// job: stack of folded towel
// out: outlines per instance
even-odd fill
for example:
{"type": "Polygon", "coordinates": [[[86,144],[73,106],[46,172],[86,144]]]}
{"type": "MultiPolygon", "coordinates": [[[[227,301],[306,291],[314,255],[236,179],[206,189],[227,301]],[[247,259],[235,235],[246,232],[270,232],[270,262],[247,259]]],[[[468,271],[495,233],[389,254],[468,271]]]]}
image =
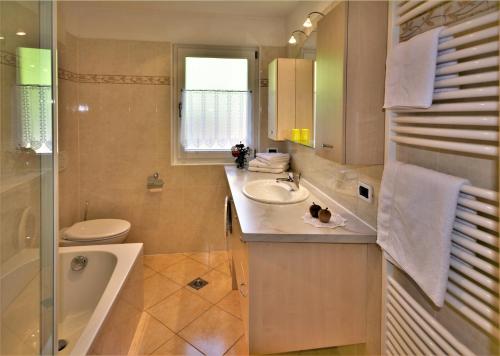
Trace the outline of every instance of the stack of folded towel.
{"type": "Polygon", "coordinates": [[[281,153],[257,153],[256,158],[250,161],[248,169],[249,171],[260,172],[273,173],[277,174],[288,170],[290,157],[289,154],[281,153]]]}

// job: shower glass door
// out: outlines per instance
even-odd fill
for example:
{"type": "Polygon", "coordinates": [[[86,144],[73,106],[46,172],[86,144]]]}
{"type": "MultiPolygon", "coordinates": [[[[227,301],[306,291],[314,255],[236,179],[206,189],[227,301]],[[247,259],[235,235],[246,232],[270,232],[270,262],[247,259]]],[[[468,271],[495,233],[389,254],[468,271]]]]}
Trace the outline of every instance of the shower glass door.
{"type": "Polygon", "coordinates": [[[56,143],[55,89],[53,51],[53,1],[0,1],[0,57],[1,61],[0,80],[0,278],[0,354],[6,355],[27,354],[55,354],[55,312],[54,303],[55,245],[54,233],[57,229],[55,217],[56,143]]]}

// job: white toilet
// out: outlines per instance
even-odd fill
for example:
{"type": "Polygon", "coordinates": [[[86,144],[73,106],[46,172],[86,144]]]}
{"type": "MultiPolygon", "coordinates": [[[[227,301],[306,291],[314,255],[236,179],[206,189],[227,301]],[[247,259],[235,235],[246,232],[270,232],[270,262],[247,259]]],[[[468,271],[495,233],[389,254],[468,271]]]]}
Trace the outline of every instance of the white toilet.
{"type": "Polygon", "coordinates": [[[104,244],[118,244],[123,242],[129,233],[131,226],[129,221],[118,219],[96,219],[94,220],[88,220],[76,223],[70,227],[61,230],[59,241],[59,245],[63,247],[70,246],[95,245],[104,244]]]}

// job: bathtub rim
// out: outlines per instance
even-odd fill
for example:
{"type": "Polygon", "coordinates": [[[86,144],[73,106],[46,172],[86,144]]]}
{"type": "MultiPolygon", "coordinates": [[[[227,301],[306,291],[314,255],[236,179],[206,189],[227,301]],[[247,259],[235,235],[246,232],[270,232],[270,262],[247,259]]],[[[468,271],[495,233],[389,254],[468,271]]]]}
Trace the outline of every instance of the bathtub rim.
{"type": "Polygon", "coordinates": [[[111,253],[116,257],[117,261],[114,269],[103,293],[82,333],[71,350],[70,355],[87,355],[91,348],[95,339],[101,330],[107,318],[130,274],[138,260],[142,255],[143,247],[143,243],[127,243],[123,244],[98,245],[59,247],[59,254],[80,253],[99,251],[111,253]]]}

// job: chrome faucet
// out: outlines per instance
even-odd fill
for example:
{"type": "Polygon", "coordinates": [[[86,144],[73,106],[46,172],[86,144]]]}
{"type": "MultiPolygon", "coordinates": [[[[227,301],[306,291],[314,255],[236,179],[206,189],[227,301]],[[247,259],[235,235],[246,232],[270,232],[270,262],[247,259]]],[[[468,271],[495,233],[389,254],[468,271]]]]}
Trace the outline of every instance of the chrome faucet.
{"type": "Polygon", "coordinates": [[[295,191],[299,190],[300,186],[300,183],[301,173],[296,174],[292,172],[288,172],[288,177],[286,178],[276,178],[276,183],[282,182],[287,183],[290,187],[291,191],[295,191]]]}

